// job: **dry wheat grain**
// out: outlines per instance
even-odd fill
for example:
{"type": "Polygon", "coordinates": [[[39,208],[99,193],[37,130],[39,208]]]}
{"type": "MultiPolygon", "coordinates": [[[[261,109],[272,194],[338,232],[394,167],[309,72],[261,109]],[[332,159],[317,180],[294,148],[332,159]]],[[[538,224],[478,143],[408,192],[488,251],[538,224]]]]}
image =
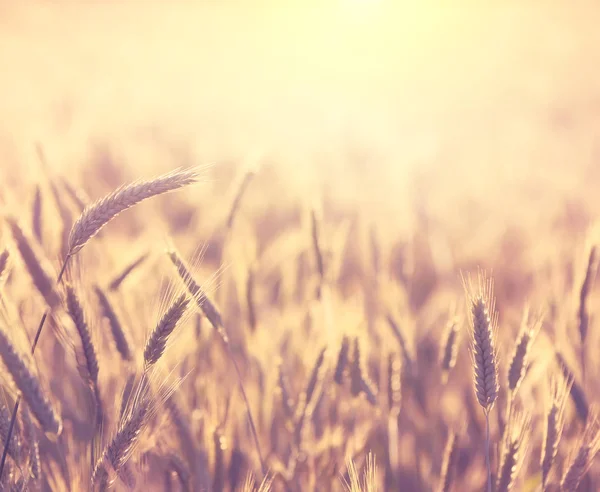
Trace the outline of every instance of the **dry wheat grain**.
{"type": "Polygon", "coordinates": [[[530,328],[524,319],[523,325],[515,345],[508,372],[508,386],[513,398],[525,376],[529,362],[529,352],[539,330],[539,323],[530,328]]]}
{"type": "Polygon", "coordinates": [[[22,355],[17,352],[4,331],[0,329],[0,356],[17,387],[20,391],[32,412],[44,430],[52,434],[59,435],[62,430],[62,421],[55,411],[50,402],[43,392],[40,384],[37,378],[30,370],[22,355]]]}
{"type": "Polygon", "coordinates": [[[67,284],[66,291],[66,298],[67,310],[76,328],[80,338],[85,358],[87,373],[90,383],[96,385],[98,381],[98,376],[99,370],[96,352],[92,339],[90,331],[86,322],[82,306],[73,286],[67,284]]]}
{"type": "Polygon", "coordinates": [[[551,470],[558,451],[558,447],[564,426],[564,412],[569,391],[569,384],[564,378],[553,378],[551,382],[551,401],[545,418],[546,422],[544,430],[541,461],[542,479],[542,484],[545,485],[548,481],[551,470]]]}
{"type": "Polygon", "coordinates": [[[453,368],[455,366],[458,353],[458,346],[459,324],[457,317],[453,317],[448,323],[446,330],[445,339],[443,346],[445,348],[441,352],[440,365],[442,373],[442,381],[446,384],[449,373],[453,368]]]}
{"type": "Polygon", "coordinates": [[[586,473],[589,469],[595,456],[600,450],[600,431],[597,421],[592,421],[586,428],[582,437],[577,452],[571,461],[561,480],[561,486],[564,491],[575,491],[586,473]]]}
{"type": "Polygon", "coordinates": [[[99,301],[103,314],[108,320],[114,342],[118,352],[125,361],[130,361],[133,359],[133,355],[130,341],[118,316],[112,305],[112,303],[101,287],[95,285],[94,289],[99,301]]]}
{"type": "Polygon", "coordinates": [[[196,182],[200,175],[198,167],[190,169],[174,171],[146,181],[137,181],[119,188],[93,204],[86,207],[73,226],[69,237],[69,255],[74,255],[112,219],[120,213],[146,199],[178,189],[196,182]]]}
{"type": "Polygon", "coordinates": [[[185,294],[181,294],[172,304],[159,321],[150,336],[146,344],[144,351],[144,364],[148,367],[156,363],[162,355],[165,349],[168,338],[178,325],[186,313],[190,300],[185,294]]]}
{"type": "Polygon", "coordinates": [[[56,308],[60,303],[60,298],[54,284],[52,269],[33,240],[24,231],[16,218],[12,217],[6,219],[10,228],[18,250],[29,273],[36,287],[50,308],[56,308]]]}
{"type": "Polygon", "coordinates": [[[526,449],[527,437],[526,433],[530,425],[530,416],[522,413],[516,413],[511,418],[509,425],[502,455],[497,479],[496,492],[507,492],[513,489],[515,485],[515,480],[523,463],[526,449]]]}

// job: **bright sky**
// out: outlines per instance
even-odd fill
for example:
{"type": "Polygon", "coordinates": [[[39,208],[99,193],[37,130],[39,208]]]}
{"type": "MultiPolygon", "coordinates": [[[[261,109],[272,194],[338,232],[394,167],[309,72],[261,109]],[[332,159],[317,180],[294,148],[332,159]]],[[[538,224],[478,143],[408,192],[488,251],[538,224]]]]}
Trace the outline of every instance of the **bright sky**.
{"type": "Polygon", "coordinates": [[[550,150],[542,133],[555,112],[568,108],[586,112],[600,84],[600,32],[597,28],[598,9],[547,2],[501,6],[486,6],[440,7],[433,2],[346,0],[307,3],[273,2],[110,2],[44,2],[23,6],[4,0],[0,2],[0,114],[0,143],[7,156],[31,156],[31,142],[40,139],[63,163],[89,148],[89,137],[115,139],[126,146],[139,132],[159,128],[172,139],[193,142],[206,160],[243,154],[256,145],[274,149],[294,166],[313,161],[316,153],[337,172],[345,168],[339,152],[349,143],[372,154],[385,174],[401,178],[408,168],[434,160],[442,152],[450,166],[460,162],[526,166],[541,148],[558,160],[572,145],[550,150]]]}

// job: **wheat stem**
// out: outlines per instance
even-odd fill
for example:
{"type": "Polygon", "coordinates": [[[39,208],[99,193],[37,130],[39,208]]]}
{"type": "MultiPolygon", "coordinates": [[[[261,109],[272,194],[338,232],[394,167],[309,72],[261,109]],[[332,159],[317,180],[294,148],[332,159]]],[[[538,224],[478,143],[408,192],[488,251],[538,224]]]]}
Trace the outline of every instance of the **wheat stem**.
{"type": "Polygon", "coordinates": [[[485,456],[487,472],[487,491],[492,492],[492,478],[490,458],[490,431],[489,414],[489,410],[485,412],[486,422],[486,429],[485,452],[485,456]]]}

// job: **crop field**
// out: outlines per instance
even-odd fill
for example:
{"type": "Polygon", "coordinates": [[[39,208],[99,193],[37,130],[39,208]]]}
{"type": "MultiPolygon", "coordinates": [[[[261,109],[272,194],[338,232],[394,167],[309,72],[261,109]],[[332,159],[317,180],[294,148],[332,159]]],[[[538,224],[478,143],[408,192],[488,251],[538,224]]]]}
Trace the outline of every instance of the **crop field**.
{"type": "Polygon", "coordinates": [[[68,1],[20,3],[0,0],[0,465],[0,489],[8,491],[473,491],[591,491],[600,490],[600,278],[600,12],[594,2],[442,3],[381,0],[266,1],[68,1]]]}

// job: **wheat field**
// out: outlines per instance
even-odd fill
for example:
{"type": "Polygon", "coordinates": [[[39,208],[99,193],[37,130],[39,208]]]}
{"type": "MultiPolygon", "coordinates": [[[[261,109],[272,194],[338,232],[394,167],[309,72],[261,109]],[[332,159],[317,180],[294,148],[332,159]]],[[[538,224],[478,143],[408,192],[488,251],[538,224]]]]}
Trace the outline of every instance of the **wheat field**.
{"type": "Polygon", "coordinates": [[[27,7],[0,0],[0,61],[6,72],[0,79],[0,402],[1,490],[14,491],[154,490],[159,491],[595,491],[600,487],[600,398],[599,324],[600,200],[600,40],[594,3],[525,2],[519,5],[415,4],[382,0],[307,2],[130,2],[33,2],[27,7]]]}

